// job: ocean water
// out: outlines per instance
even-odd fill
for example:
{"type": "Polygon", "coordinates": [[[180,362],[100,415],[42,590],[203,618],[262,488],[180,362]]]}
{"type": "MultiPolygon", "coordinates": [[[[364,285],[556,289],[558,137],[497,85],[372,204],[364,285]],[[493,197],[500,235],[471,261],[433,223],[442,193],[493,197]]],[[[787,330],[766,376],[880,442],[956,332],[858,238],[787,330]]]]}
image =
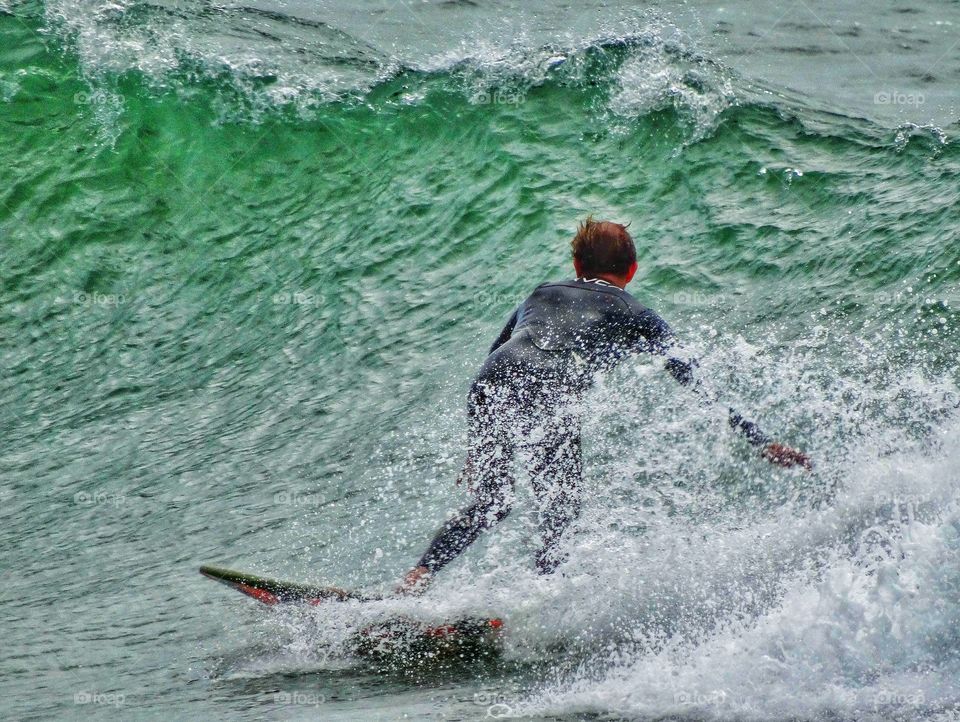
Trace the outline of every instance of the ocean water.
{"type": "Polygon", "coordinates": [[[956,720],[960,715],[960,391],[957,387],[960,161],[956,146],[960,51],[960,5],[929,2],[671,3],[370,2],[145,3],[121,0],[0,1],[0,352],[3,358],[0,500],[4,719],[409,719],[956,720]],[[675,326],[718,396],[816,459],[812,475],[771,468],[646,357],[627,362],[592,392],[586,428],[586,509],[563,543],[571,559],[550,579],[534,575],[530,491],[521,482],[517,512],[443,573],[425,597],[276,613],[197,575],[206,562],[297,580],[387,591],[418,556],[440,522],[467,497],[453,482],[463,454],[465,389],[509,311],[539,282],[569,276],[568,240],[587,212],[632,224],[641,266],[631,291],[675,326]],[[487,613],[505,619],[503,652],[492,660],[438,664],[417,658],[389,668],[352,656],[347,639],[364,624],[400,614],[431,622],[487,613]]]}

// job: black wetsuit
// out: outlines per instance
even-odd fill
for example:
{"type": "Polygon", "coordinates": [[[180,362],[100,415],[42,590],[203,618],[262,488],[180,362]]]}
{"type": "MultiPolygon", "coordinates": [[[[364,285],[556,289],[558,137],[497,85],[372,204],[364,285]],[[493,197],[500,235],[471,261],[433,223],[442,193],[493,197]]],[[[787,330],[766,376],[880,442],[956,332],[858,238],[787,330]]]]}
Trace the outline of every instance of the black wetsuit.
{"type": "MultiPolygon", "coordinates": [[[[529,454],[528,468],[539,508],[541,544],[536,561],[540,573],[551,573],[561,560],[556,554],[556,544],[564,530],[579,515],[582,468],[579,419],[576,404],[597,373],[611,368],[626,355],[643,352],[668,355],[677,342],[667,323],[621,288],[595,278],[541,284],[514,312],[493,345],[470,390],[468,406],[470,441],[466,464],[462,476],[476,495],[476,500],[442,527],[417,565],[436,572],[466,549],[484,529],[489,528],[509,514],[513,487],[511,464],[518,449],[529,454]]],[[[695,386],[692,362],[669,356],[665,367],[680,384],[695,386]]],[[[769,441],[757,426],[730,410],[730,425],[742,432],[752,444],[763,444],[769,441]]]]}

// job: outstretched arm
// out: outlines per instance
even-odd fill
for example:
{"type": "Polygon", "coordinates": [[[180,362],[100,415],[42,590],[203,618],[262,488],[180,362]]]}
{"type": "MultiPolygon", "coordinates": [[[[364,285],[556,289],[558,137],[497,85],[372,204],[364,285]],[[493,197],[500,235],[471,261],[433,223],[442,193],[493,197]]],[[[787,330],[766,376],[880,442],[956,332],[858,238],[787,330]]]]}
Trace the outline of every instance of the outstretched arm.
{"type": "MultiPolygon", "coordinates": [[[[679,348],[679,342],[667,323],[650,310],[642,319],[642,333],[647,345],[647,351],[667,356],[665,368],[680,384],[689,388],[700,396],[706,403],[711,404],[716,401],[706,393],[694,370],[697,365],[695,359],[683,360],[675,355],[679,348]]],[[[750,444],[761,448],[761,455],[770,462],[784,467],[801,466],[807,469],[812,469],[812,462],[807,455],[788,446],[775,442],[760,429],[759,425],[746,419],[733,408],[728,408],[728,421],[731,428],[741,433],[750,444]]]]}
{"type": "Polygon", "coordinates": [[[505,326],[492,344],[488,353],[492,353],[508,340],[509,340],[516,325],[519,311],[519,307],[516,308],[508,320],[505,326]]]}

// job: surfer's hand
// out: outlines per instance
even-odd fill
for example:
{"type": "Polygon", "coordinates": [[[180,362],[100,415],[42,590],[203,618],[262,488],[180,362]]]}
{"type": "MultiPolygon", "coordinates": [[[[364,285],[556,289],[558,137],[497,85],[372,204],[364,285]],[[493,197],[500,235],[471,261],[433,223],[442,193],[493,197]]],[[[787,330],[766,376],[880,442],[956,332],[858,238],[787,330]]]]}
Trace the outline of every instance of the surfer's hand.
{"type": "Polygon", "coordinates": [[[814,466],[809,456],[800,451],[779,443],[773,442],[766,445],[762,451],[762,456],[770,462],[777,465],[787,468],[797,466],[801,466],[807,470],[811,470],[814,466]]]}
{"type": "Polygon", "coordinates": [[[429,583],[430,577],[430,572],[428,568],[424,566],[418,566],[407,573],[403,581],[395,590],[396,594],[401,595],[418,595],[423,593],[429,583]]]}

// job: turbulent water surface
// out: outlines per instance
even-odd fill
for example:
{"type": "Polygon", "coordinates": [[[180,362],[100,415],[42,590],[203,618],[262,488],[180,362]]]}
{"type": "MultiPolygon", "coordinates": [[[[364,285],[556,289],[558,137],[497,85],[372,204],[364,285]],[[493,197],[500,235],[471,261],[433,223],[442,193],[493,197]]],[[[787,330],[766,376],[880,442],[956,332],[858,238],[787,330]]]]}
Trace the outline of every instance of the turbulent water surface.
{"type": "Polygon", "coordinates": [[[0,5],[0,333],[3,362],[0,533],[5,579],[0,683],[6,718],[345,719],[529,717],[663,719],[955,719],[960,709],[960,453],[957,380],[960,160],[955,142],[960,63],[960,6],[933,2],[664,4],[473,2],[141,2],[134,0],[3,1],[0,5]],[[631,292],[675,326],[717,394],[817,460],[813,475],[773,469],[647,358],[634,359],[596,386],[586,422],[587,506],[564,542],[570,560],[550,579],[533,573],[535,520],[524,483],[516,513],[444,572],[424,598],[276,614],[197,575],[203,562],[307,581],[386,591],[417,557],[440,521],[467,498],[453,483],[463,454],[465,389],[507,314],[538,282],[569,276],[568,239],[586,213],[632,223],[641,261],[631,292]],[[400,614],[429,622],[490,613],[506,620],[502,655],[484,662],[382,665],[352,656],[348,639],[366,623],[400,614]]]}

